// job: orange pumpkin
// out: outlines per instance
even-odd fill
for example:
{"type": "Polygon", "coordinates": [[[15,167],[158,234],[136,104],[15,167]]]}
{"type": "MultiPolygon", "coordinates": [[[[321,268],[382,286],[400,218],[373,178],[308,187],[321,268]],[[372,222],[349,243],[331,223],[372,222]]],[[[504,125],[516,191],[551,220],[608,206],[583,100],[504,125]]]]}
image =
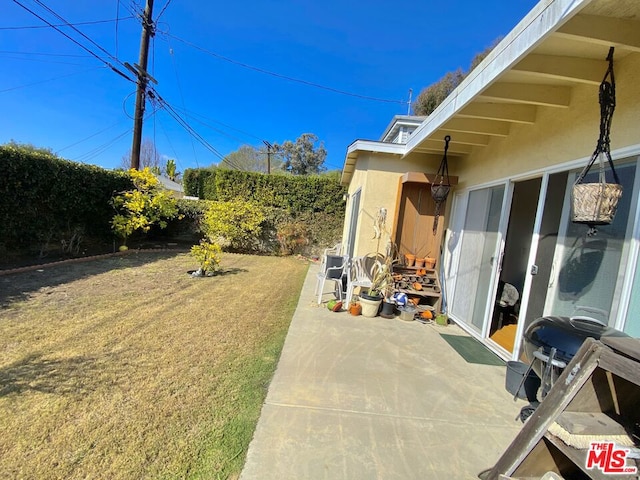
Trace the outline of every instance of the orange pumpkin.
{"type": "Polygon", "coordinates": [[[418,291],[423,289],[421,288],[423,288],[421,283],[417,282],[414,282],[412,285],[414,289],[418,291]]]}
{"type": "Polygon", "coordinates": [[[431,319],[433,318],[433,314],[432,311],[428,310],[426,310],[421,313],[421,317],[427,319],[431,319]]]}

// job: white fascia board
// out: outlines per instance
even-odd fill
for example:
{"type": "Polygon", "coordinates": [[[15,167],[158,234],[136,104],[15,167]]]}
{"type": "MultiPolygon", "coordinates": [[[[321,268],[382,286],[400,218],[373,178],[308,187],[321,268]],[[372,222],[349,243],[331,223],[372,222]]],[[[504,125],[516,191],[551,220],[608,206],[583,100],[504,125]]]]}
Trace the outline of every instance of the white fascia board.
{"type": "Polygon", "coordinates": [[[406,144],[399,144],[384,142],[365,140],[356,140],[347,148],[347,157],[348,157],[357,152],[363,152],[382,153],[402,155],[405,153],[406,148],[406,144]]]}
{"type": "Polygon", "coordinates": [[[522,20],[445,100],[413,133],[406,144],[406,153],[409,153],[450,119],[504,73],[512,67],[531,51],[546,37],[552,33],[593,0],[542,0],[522,20]]]}

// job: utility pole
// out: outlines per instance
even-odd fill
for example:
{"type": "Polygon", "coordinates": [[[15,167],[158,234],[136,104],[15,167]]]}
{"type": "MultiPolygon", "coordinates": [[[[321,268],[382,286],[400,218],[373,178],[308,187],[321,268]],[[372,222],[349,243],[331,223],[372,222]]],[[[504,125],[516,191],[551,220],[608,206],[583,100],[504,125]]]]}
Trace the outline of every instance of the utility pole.
{"type": "Polygon", "coordinates": [[[267,174],[271,174],[271,151],[273,147],[268,141],[264,140],[263,139],[263,143],[266,145],[267,149],[267,174]]]}
{"type": "Polygon", "coordinates": [[[150,78],[146,72],[150,37],[154,35],[154,27],[152,19],[153,0],[146,0],[146,5],[142,21],[142,32],[139,57],[139,64],[135,65],[135,69],[128,65],[126,66],[137,75],[137,84],[136,101],[134,117],[134,122],[133,141],[131,155],[131,168],[139,170],[140,166],[140,154],[142,135],[142,130],[145,104],[147,82],[150,78]]]}

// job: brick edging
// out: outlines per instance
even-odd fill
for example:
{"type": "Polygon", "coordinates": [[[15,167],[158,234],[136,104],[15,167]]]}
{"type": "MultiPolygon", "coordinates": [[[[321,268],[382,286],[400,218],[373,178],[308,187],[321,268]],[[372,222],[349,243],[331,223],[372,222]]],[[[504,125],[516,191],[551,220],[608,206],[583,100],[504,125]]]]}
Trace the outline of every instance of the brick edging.
{"type": "Polygon", "coordinates": [[[126,255],[136,253],[167,252],[171,251],[174,252],[183,253],[189,251],[184,249],[154,248],[150,249],[132,249],[104,254],[73,258],[41,264],[4,270],[0,270],[0,277],[13,274],[28,272],[53,266],[57,266],[72,263],[80,263],[103,258],[107,258],[126,255]]]}

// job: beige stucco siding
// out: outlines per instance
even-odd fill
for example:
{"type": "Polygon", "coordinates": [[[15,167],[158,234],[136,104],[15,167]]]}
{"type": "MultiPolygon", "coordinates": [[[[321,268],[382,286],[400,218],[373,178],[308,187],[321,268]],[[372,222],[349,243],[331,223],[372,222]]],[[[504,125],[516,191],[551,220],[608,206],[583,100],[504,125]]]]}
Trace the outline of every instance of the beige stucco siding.
{"type": "Polygon", "coordinates": [[[391,234],[395,221],[397,197],[401,177],[408,172],[417,172],[436,173],[440,160],[435,156],[429,156],[414,154],[403,158],[397,155],[374,153],[361,153],[358,158],[355,171],[348,190],[350,198],[347,204],[345,224],[343,234],[344,242],[348,237],[348,229],[350,224],[351,204],[351,197],[358,189],[362,189],[356,238],[355,243],[354,255],[363,255],[376,251],[377,242],[373,237],[374,232],[373,228],[374,220],[379,208],[383,207],[387,209],[387,232],[391,234]]]}
{"type": "MultiPolygon", "coordinates": [[[[595,148],[599,133],[598,86],[582,85],[574,88],[569,108],[539,107],[536,122],[532,125],[512,124],[509,136],[505,138],[496,138],[485,148],[477,148],[464,160],[453,159],[450,163],[451,173],[459,177],[458,189],[511,177],[578,159],[590,156],[595,148]]],[[[617,104],[613,119],[611,138],[612,150],[640,143],[640,109],[637,104],[640,91],[640,54],[629,55],[615,64],[617,104]]]]}

